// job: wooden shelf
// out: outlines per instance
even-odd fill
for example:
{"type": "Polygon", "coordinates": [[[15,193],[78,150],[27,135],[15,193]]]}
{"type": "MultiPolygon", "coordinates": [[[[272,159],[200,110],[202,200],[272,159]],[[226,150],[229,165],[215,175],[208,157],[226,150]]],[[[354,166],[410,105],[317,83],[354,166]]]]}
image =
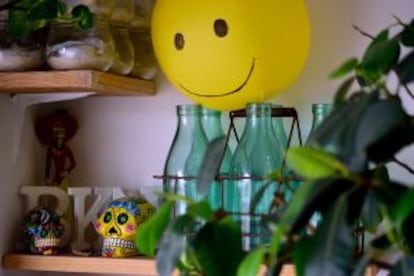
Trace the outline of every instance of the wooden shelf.
{"type": "Polygon", "coordinates": [[[125,258],[88,257],[77,256],[61,255],[48,256],[25,254],[7,254],[3,256],[2,264],[4,269],[28,271],[42,271],[65,272],[92,273],[105,273],[128,274],[147,276],[157,275],[155,265],[155,260],[143,257],[125,258]]]}
{"type": "MultiPolygon", "coordinates": [[[[143,276],[157,276],[155,264],[155,260],[143,257],[125,258],[88,257],[64,255],[47,256],[27,254],[7,254],[3,256],[2,265],[4,269],[8,270],[31,271],[67,272],[88,273],[106,273],[127,274],[131,274],[143,276]]],[[[291,265],[285,265],[280,276],[295,276],[294,267],[291,265]]],[[[259,274],[264,276],[264,270],[259,274]]],[[[174,273],[174,275],[178,275],[178,273],[174,273]]]]}
{"type": "Polygon", "coordinates": [[[151,81],[144,80],[110,73],[91,70],[70,70],[66,71],[36,71],[0,73],[0,93],[18,94],[37,93],[80,92],[92,92],[96,95],[131,96],[142,95],[151,95],[155,94],[155,84],[151,81]]]}
{"type": "MultiPolygon", "coordinates": [[[[128,274],[132,274],[142,276],[157,276],[155,264],[155,260],[143,257],[123,258],[88,257],[65,255],[46,256],[29,254],[13,254],[3,254],[2,264],[3,268],[7,270],[32,271],[66,272],[87,273],[105,273],[128,274]]],[[[293,265],[287,264],[282,269],[280,276],[295,276],[295,270],[293,265]]],[[[367,276],[376,275],[377,269],[374,267],[369,267],[365,274],[367,276]]],[[[264,267],[262,267],[259,275],[265,275],[264,267]]],[[[173,274],[178,276],[178,273],[173,274]]]]}

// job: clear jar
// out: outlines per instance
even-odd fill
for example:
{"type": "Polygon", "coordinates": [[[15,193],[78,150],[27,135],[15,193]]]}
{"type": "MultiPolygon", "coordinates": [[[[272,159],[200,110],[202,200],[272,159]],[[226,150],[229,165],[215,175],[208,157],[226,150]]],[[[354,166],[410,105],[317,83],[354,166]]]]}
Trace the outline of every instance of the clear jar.
{"type": "Polygon", "coordinates": [[[115,48],[114,61],[109,71],[116,74],[126,75],[130,73],[133,67],[134,63],[134,51],[132,43],[130,38],[128,29],[129,27],[129,23],[132,19],[134,14],[134,0],[118,0],[114,2],[113,9],[110,15],[109,21],[111,33],[114,40],[115,48]]]}
{"type": "Polygon", "coordinates": [[[116,0],[113,5],[113,8],[110,14],[110,20],[111,24],[124,25],[128,25],[129,23],[132,19],[134,15],[134,1],[132,0],[116,0]]]}
{"type": "Polygon", "coordinates": [[[128,75],[132,71],[134,64],[134,49],[130,38],[128,29],[125,25],[121,25],[111,24],[110,28],[112,36],[114,40],[115,49],[114,56],[114,60],[112,65],[109,70],[111,72],[117,74],[124,75],[128,75]]]}
{"type": "Polygon", "coordinates": [[[50,32],[47,39],[46,56],[47,64],[53,69],[59,70],[76,69],[90,69],[106,71],[111,67],[114,59],[114,44],[107,21],[99,19],[96,19],[93,27],[88,29],[79,29],[70,24],[62,23],[55,23],[51,25],[50,32]]]}
{"type": "Polygon", "coordinates": [[[149,19],[152,8],[152,2],[147,0],[136,0],[134,8],[134,16],[130,23],[129,33],[134,49],[134,65],[130,75],[142,79],[151,80],[155,78],[158,71],[157,61],[156,60],[152,45],[149,23],[149,19]]]}
{"type": "Polygon", "coordinates": [[[44,41],[42,41],[41,36],[37,36],[37,34],[41,34],[42,30],[33,32],[26,36],[22,37],[12,37],[8,35],[6,28],[7,21],[3,20],[0,20],[0,71],[4,72],[9,71],[26,71],[39,68],[43,65],[45,60],[44,55],[44,41]]]}

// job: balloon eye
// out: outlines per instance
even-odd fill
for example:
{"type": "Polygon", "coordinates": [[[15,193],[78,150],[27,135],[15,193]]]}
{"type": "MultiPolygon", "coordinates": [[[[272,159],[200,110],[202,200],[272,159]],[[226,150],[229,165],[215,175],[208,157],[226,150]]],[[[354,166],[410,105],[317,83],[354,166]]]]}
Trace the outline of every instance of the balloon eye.
{"type": "Polygon", "coordinates": [[[183,34],[179,33],[176,33],[174,39],[174,43],[177,50],[182,50],[184,47],[184,38],[183,34]]]}
{"type": "Polygon", "coordinates": [[[225,20],[221,19],[216,19],[214,23],[214,28],[215,34],[219,37],[223,37],[227,35],[228,31],[228,26],[225,20]]]}

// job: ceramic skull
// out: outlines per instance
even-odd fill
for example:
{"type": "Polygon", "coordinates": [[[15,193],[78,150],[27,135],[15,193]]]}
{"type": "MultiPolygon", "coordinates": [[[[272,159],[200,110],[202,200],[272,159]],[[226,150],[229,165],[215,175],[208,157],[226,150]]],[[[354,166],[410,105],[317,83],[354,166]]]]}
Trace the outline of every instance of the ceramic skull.
{"type": "Polygon", "coordinates": [[[144,197],[126,197],[112,201],[106,210],[100,215],[95,224],[95,229],[103,238],[102,256],[109,257],[126,257],[136,255],[139,253],[135,244],[135,236],[138,226],[148,218],[155,210],[151,203],[149,203],[144,197]]]}
{"type": "Polygon", "coordinates": [[[62,218],[53,210],[43,207],[37,207],[37,208],[30,210],[28,214],[24,217],[23,224],[25,243],[31,253],[46,255],[53,255],[58,253],[59,247],[60,239],[64,232],[64,225],[61,220],[62,218]]]}

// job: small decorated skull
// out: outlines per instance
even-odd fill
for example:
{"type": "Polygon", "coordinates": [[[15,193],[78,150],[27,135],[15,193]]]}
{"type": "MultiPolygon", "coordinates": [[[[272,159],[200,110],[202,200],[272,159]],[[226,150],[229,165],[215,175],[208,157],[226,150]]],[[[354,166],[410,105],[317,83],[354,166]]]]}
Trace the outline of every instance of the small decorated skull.
{"type": "Polygon", "coordinates": [[[104,238],[102,252],[102,256],[109,257],[126,257],[136,255],[139,253],[134,242],[136,233],[138,226],[148,218],[155,210],[151,203],[149,203],[144,197],[125,197],[112,201],[107,208],[99,217],[95,224],[95,230],[104,238]]]}
{"type": "Polygon", "coordinates": [[[25,243],[28,248],[32,253],[44,255],[53,255],[58,253],[59,249],[60,238],[64,232],[64,226],[61,220],[62,218],[53,210],[43,207],[38,207],[29,211],[29,212],[24,218],[23,223],[23,227],[25,243]]]}

